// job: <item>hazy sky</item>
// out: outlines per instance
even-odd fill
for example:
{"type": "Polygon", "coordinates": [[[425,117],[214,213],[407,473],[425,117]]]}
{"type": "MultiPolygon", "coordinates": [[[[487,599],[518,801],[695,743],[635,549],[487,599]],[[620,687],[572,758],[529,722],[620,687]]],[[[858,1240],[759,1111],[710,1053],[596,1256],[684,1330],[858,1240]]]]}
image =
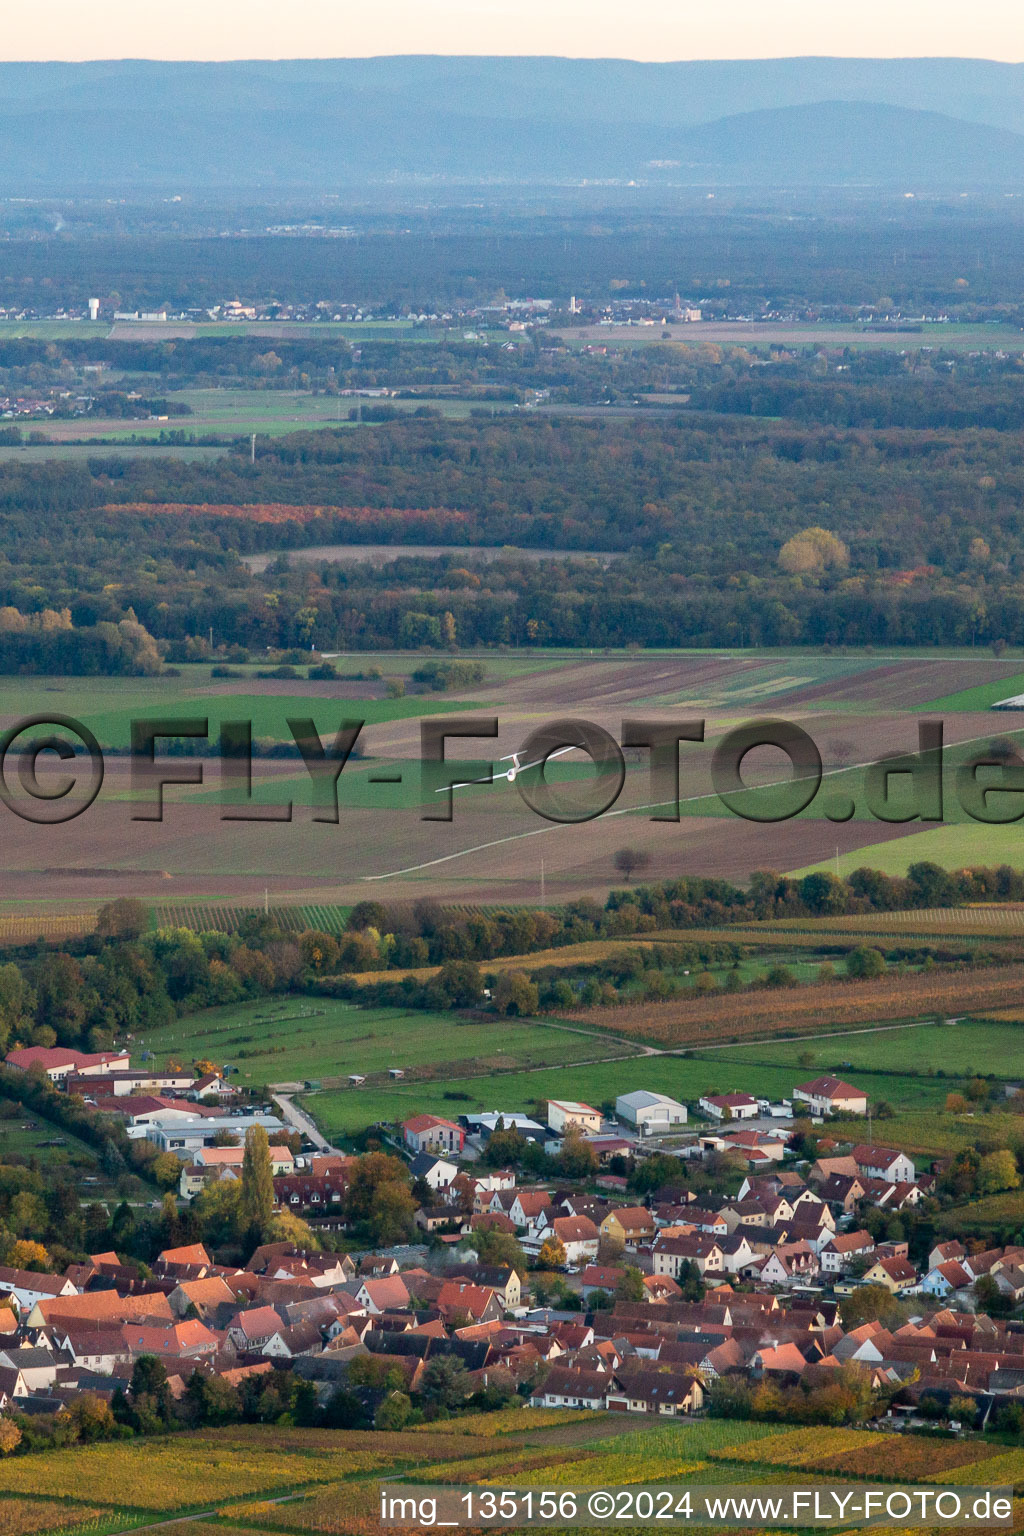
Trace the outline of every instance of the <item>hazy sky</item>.
{"type": "Polygon", "coordinates": [[[1024,25],[1019,0],[900,0],[697,0],[551,0],[289,0],[178,0],[171,8],[141,4],[137,0],[49,0],[41,13],[26,5],[11,6],[0,32],[0,58],[7,60],[146,57],[202,59],[361,56],[383,53],[484,53],[622,57],[655,60],[824,54],[864,56],[968,56],[1018,61],[1024,59],[1024,25]]]}

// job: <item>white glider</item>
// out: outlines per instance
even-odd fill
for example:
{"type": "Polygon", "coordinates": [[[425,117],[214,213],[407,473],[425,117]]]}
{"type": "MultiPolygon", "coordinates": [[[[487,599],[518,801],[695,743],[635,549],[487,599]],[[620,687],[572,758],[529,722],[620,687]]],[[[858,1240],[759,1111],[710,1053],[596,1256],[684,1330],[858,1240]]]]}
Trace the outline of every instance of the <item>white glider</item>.
{"type": "Polygon", "coordinates": [[[458,781],[435,790],[435,793],[442,793],[476,784],[488,784],[504,778],[509,784],[514,783],[519,774],[575,749],[574,745],[568,745],[550,753],[547,758],[524,764],[520,762],[520,753],[515,752],[499,759],[498,762],[511,762],[511,767],[489,778],[482,778],[466,781],[458,781]]]}

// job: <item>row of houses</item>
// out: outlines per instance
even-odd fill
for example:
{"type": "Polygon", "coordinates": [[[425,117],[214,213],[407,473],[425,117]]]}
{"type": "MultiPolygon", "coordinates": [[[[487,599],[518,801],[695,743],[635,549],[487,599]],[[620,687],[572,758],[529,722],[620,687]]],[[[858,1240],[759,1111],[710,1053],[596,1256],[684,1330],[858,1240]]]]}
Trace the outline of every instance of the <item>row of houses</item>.
{"type": "MultiPolygon", "coordinates": [[[[572,1130],[594,1139],[610,1131],[600,1110],[580,1100],[548,1100],[545,1125],[521,1112],[492,1111],[462,1115],[457,1121],[431,1113],[419,1114],[402,1123],[403,1140],[411,1152],[440,1152],[457,1156],[463,1153],[469,1136],[485,1141],[496,1128],[515,1129],[528,1138],[548,1142],[572,1130]]],[[[789,1118],[802,1112],[816,1118],[834,1114],[866,1115],[868,1101],[864,1092],[836,1077],[823,1076],[795,1086],[791,1099],[776,1105],[747,1093],[707,1094],[698,1099],[698,1107],[711,1121],[741,1121],[762,1117],[789,1118]]],[[[667,1095],[642,1088],[616,1097],[615,1118],[625,1129],[642,1137],[677,1132],[688,1124],[688,1108],[667,1095]]]]}

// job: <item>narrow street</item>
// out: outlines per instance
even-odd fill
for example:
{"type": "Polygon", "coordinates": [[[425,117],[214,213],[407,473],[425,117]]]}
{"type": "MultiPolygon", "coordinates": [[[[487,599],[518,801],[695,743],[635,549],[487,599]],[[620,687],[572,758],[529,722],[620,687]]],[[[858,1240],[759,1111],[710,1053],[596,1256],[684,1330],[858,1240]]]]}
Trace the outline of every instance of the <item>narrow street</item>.
{"type": "Polygon", "coordinates": [[[273,1102],[277,1105],[284,1120],[305,1137],[321,1152],[331,1154],[337,1151],[323,1136],[311,1118],[295,1105],[290,1094],[271,1090],[273,1102]]]}

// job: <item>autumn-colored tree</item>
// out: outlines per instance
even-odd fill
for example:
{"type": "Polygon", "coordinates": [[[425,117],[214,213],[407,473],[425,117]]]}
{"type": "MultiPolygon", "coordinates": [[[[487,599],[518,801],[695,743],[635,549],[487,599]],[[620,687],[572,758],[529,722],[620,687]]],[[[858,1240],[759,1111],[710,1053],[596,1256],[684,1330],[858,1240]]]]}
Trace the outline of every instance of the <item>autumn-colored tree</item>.
{"type": "Polygon", "coordinates": [[[591,1177],[598,1171],[599,1164],[597,1155],[593,1147],[586,1139],[578,1126],[570,1125],[564,1130],[562,1148],[558,1158],[558,1172],[567,1178],[581,1180],[591,1177]]]}
{"type": "Polygon", "coordinates": [[[879,1284],[861,1285],[841,1303],[842,1323],[848,1331],[866,1322],[880,1321],[886,1328],[897,1328],[906,1322],[909,1314],[906,1306],[885,1287],[879,1284]]]}
{"type": "Polygon", "coordinates": [[[536,985],[523,971],[504,971],[498,977],[493,994],[494,1005],[498,1012],[504,1015],[514,1014],[521,1017],[535,1014],[539,1005],[539,993],[536,985]]]}
{"type": "Polygon", "coordinates": [[[74,1399],[68,1410],[78,1440],[86,1444],[109,1437],[116,1430],[116,1424],[109,1404],[93,1393],[85,1393],[74,1399]]]}
{"type": "Polygon", "coordinates": [[[330,973],[338,966],[340,950],[338,942],[329,934],[315,930],[308,930],[299,936],[299,946],[303,964],[318,974],[330,973]]]}
{"type": "Polygon", "coordinates": [[[526,1257],[518,1240],[512,1233],[499,1230],[478,1227],[469,1234],[466,1240],[476,1251],[481,1263],[514,1269],[522,1279],[527,1273],[526,1257]]]}
{"type": "Polygon", "coordinates": [[[1019,1188],[1021,1181],[1014,1155],[1011,1151],[1004,1149],[995,1151],[982,1157],[979,1178],[979,1193],[984,1194],[996,1193],[1001,1191],[1019,1188]]]}
{"type": "Polygon", "coordinates": [[[782,546],[779,555],[779,565],[788,574],[802,574],[819,577],[828,569],[844,569],[849,563],[849,550],[843,541],[830,532],[819,527],[810,527],[795,535],[782,546]]]}
{"type": "Polygon", "coordinates": [[[46,1230],[49,1223],[49,1213],[46,1205],[41,1196],[29,1190],[21,1190],[12,1198],[8,1211],[7,1224],[15,1236],[34,1238],[46,1230]]]}
{"type": "Polygon", "coordinates": [[[150,1166],[149,1171],[156,1183],[162,1188],[169,1190],[179,1183],[183,1164],[175,1154],[168,1151],[155,1158],[150,1166]]]}
{"type": "Polygon", "coordinates": [[[308,1251],[316,1251],[320,1246],[320,1240],[306,1222],[289,1209],[284,1208],[272,1214],[263,1227],[263,1238],[265,1242],[272,1243],[286,1242],[297,1248],[308,1251]]]}
{"type": "Polygon", "coordinates": [[[557,1237],[553,1236],[544,1241],[541,1245],[538,1256],[538,1262],[541,1268],[548,1269],[558,1269],[564,1267],[567,1261],[567,1257],[565,1247],[557,1237]]]}
{"type": "Polygon", "coordinates": [[[13,1243],[7,1252],[6,1263],[11,1268],[39,1272],[48,1272],[52,1267],[52,1259],[46,1247],[37,1241],[22,1238],[13,1243]]]}
{"type": "Polygon", "coordinates": [[[9,1418],[0,1416],[0,1457],[12,1454],[20,1444],[22,1439],[22,1433],[19,1427],[9,1418]]]}

